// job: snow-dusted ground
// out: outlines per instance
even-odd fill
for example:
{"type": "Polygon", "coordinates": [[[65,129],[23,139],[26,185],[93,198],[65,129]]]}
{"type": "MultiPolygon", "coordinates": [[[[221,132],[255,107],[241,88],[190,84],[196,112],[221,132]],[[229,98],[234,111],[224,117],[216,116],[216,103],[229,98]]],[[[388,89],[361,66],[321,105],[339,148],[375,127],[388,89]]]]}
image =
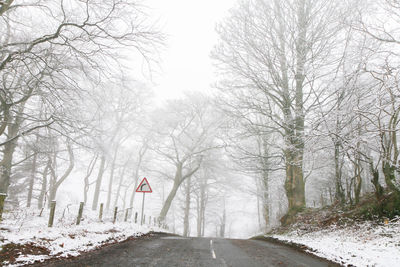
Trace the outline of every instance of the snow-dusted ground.
{"type": "Polygon", "coordinates": [[[326,229],[317,231],[310,232],[298,230],[281,235],[272,235],[273,238],[305,245],[313,250],[311,252],[321,257],[326,258],[344,265],[365,266],[383,266],[387,267],[400,266],[400,218],[391,221],[386,225],[384,224],[378,225],[367,222],[345,227],[331,226],[326,229]]]}
{"type": "Polygon", "coordinates": [[[83,219],[79,226],[75,225],[78,206],[72,206],[59,208],[55,215],[54,224],[52,228],[47,227],[48,221],[48,209],[44,210],[42,216],[39,217],[39,211],[32,209],[27,209],[15,210],[4,214],[4,219],[0,224],[0,251],[4,245],[11,243],[20,244],[34,243],[36,246],[45,247],[50,251],[50,255],[19,255],[16,259],[15,263],[11,264],[7,261],[0,263],[1,266],[19,266],[39,260],[42,260],[54,257],[61,257],[76,256],[83,252],[91,250],[108,243],[125,240],[130,237],[142,235],[151,231],[166,231],[154,226],[136,224],[129,220],[123,223],[123,218],[124,214],[120,213],[117,222],[113,225],[111,215],[106,215],[102,222],[99,221],[97,212],[93,212],[88,209],[84,209],[83,219]]]}

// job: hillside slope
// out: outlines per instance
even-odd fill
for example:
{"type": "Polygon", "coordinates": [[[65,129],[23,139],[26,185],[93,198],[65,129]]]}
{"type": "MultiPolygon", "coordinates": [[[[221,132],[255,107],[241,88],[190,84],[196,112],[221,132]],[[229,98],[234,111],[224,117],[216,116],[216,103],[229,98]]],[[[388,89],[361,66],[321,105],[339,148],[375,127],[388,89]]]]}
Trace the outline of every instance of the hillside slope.
{"type": "Polygon", "coordinates": [[[318,209],[307,209],[297,214],[291,224],[286,226],[277,228],[268,233],[266,237],[275,239],[285,243],[294,245],[302,248],[309,252],[318,256],[323,257],[341,264],[345,266],[397,266],[400,262],[400,216],[396,215],[398,207],[394,207],[389,195],[386,198],[387,200],[384,206],[383,212],[378,212],[377,204],[372,195],[366,195],[357,206],[352,206],[342,207],[335,205],[318,209]]]}

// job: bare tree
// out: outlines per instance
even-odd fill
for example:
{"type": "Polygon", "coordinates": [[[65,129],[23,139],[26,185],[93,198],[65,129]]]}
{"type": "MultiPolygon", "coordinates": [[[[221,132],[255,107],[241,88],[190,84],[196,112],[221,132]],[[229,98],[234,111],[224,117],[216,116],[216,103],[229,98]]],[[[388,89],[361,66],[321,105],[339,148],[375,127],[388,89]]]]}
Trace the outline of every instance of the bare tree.
{"type": "Polygon", "coordinates": [[[62,100],[75,98],[81,93],[82,85],[79,79],[74,81],[75,74],[85,74],[89,81],[93,81],[97,73],[98,77],[108,75],[104,67],[106,62],[110,72],[112,66],[117,64],[118,57],[114,52],[118,49],[123,52],[128,47],[133,47],[150,61],[150,51],[161,42],[160,35],[144,22],[146,18],[134,2],[121,0],[109,2],[99,1],[53,1],[41,0],[16,3],[12,1],[2,1],[0,7],[0,75],[2,79],[2,88],[0,96],[0,146],[4,148],[1,163],[0,192],[7,192],[13,156],[19,138],[43,127],[47,127],[56,121],[61,122],[65,120],[50,113],[48,117],[43,119],[33,115],[26,111],[27,105],[39,95],[50,107],[62,100]],[[30,118],[30,123],[23,124],[26,118],[30,118]],[[30,17],[31,12],[36,15],[30,17]],[[70,89],[74,89],[75,96],[70,89]]]}
{"type": "Polygon", "coordinates": [[[307,114],[317,105],[316,100],[322,96],[323,89],[319,88],[318,81],[328,73],[334,62],[331,53],[336,42],[335,36],[340,30],[340,15],[342,8],[340,4],[322,0],[280,1],[271,1],[256,0],[241,2],[238,8],[232,11],[230,18],[217,28],[220,38],[220,43],[214,51],[213,56],[218,63],[224,79],[219,86],[223,93],[229,96],[228,100],[232,105],[240,108],[244,114],[261,114],[268,117],[270,130],[280,134],[284,142],[282,152],[285,162],[286,177],[285,188],[289,205],[289,215],[295,213],[305,206],[305,186],[303,168],[304,149],[306,138],[305,128],[307,114]]]}
{"type": "Polygon", "coordinates": [[[62,183],[63,183],[73,170],[75,163],[73,148],[71,143],[68,139],[66,142],[66,145],[69,158],[68,161],[68,166],[60,177],[58,177],[56,169],[57,163],[57,156],[59,152],[58,149],[58,142],[57,142],[53,140],[55,146],[55,150],[53,151],[53,155],[48,156],[51,163],[49,166],[51,177],[49,183],[50,187],[49,188],[49,206],[51,201],[55,200],[58,188],[59,188],[62,183]]]}
{"type": "Polygon", "coordinates": [[[186,183],[184,187],[185,191],[184,213],[184,217],[183,224],[184,228],[183,232],[183,236],[186,237],[190,235],[189,230],[190,221],[189,220],[190,215],[191,195],[192,185],[191,178],[190,176],[187,180],[186,178],[186,183]]]}
{"type": "Polygon", "coordinates": [[[205,153],[220,146],[214,142],[215,132],[218,127],[218,117],[212,114],[212,108],[211,103],[205,96],[198,94],[188,95],[184,100],[177,100],[169,102],[167,107],[154,114],[157,134],[155,135],[159,141],[156,145],[151,146],[152,150],[162,157],[162,159],[170,164],[174,167],[175,171],[172,188],[165,201],[159,216],[160,222],[164,221],[174,198],[181,184],[198,171],[201,165],[205,153]]]}

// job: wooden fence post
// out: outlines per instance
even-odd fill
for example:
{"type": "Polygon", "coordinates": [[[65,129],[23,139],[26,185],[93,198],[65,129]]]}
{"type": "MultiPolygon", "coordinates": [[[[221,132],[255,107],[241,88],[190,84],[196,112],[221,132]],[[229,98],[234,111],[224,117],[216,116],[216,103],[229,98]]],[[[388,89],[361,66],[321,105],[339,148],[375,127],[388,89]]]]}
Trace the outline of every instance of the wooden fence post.
{"type": "Polygon", "coordinates": [[[128,208],[125,213],[124,223],[125,222],[126,222],[128,218],[129,210],[128,208]]]}
{"type": "Polygon", "coordinates": [[[104,203],[101,203],[100,206],[99,216],[99,220],[102,221],[103,211],[104,203]]]}
{"type": "Polygon", "coordinates": [[[48,224],[48,227],[52,227],[53,226],[54,218],[56,203],[57,202],[53,200],[52,202],[51,200],[50,207],[50,212],[48,224]]]}
{"type": "Polygon", "coordinates": [[[135,224],[137,223],[138,213],[139,212],[135,212],[135,216],[134,220],[135,224]]]}
{"type": "Polygon", "coordinates": [[[118,207],[115,207],[114,212],[113,224],[114,222],[115,224],[117,217],[118,207]]]}
{"type": "Polygon", "coordinates": [[[78,214],[76,225],[79,225],[82,217],[83,209],[84,205],[84,202],[80,202],[80,204],[78,214]]]}
{"type": "Polygon", "coordinates": [[[0,221],[2,221],[2,216],[4,208],[4,205],[5,199],[7,196],[8,195],[4,193],[0,193],[0,221]]]}

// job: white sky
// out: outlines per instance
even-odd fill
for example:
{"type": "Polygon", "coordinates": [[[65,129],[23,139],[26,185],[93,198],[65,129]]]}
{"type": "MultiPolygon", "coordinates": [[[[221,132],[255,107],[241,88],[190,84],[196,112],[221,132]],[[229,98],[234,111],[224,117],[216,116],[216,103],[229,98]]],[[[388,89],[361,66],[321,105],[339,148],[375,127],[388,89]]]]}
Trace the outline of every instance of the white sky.
{"type": "Polygon", "coordinates": [[[235,0],[148,0],[143,3],[152,9],[152,16],[159,19],[159,24],[162,28],[162,30],[167,36],[166,46],[165,50],[161,55],[161,72],[153,77],[155,85],[154,91],[158,100],[178,97],[185,91],[191,90],[209,91],[211,84],[215,82],[215,78],[211,60],[209,56],[211,51],[217,40],[217,35],[215,32],[215,24],[220,21],[228,14],[228,10],[234,5],[235,0]]]}

